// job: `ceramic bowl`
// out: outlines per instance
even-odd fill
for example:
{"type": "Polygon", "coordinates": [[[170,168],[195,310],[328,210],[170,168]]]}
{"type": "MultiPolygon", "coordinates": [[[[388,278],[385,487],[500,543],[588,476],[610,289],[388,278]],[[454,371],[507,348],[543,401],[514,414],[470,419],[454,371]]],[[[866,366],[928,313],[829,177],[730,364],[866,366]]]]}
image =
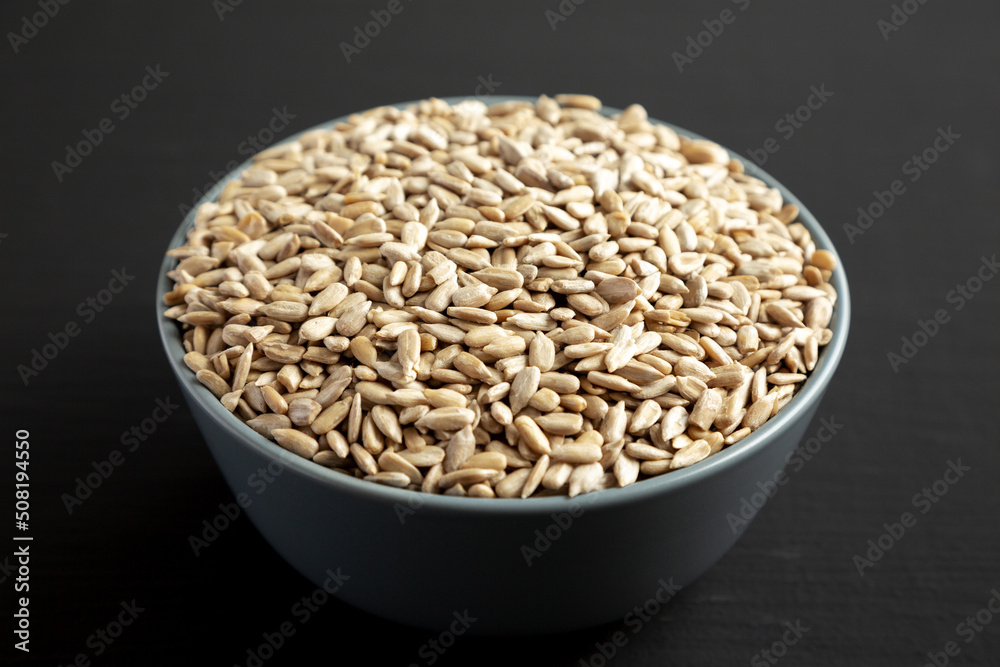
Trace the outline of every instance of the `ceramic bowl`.
{"type": "MultiPolygon", "coordinates": [[[[234,495],[248,503],[244,510],[265,540],[298,572],[351,605],[392,621],[439,631],[455,624],[459,616],[472,634],[535,634],[572,630],[613,621],[625,621],[651,599],[663,604],[678,588],[690,584],[731,548],[747,527],[745,503],[757,505],[808,430],[842,355],[848,334],[851,301],[842,267],[831,278],[839,296],[831,325],[833,336],[801,390],[780,413],[744,440],[695,465],[625,487],[580,496],[530,499],[483,499],[422,494],[354,479],[300,458],[254,432],[220,404],[185,365],[180,327],[164,316],[163,295],[172,288],[166,274],[175,262],[165,257],[157,286],[157,318],[165,353],[203,437],[234,495]],[[269,470],[271,482],[261,485],[260,469],[269,470]]],[[[785,200],[800,207],[800,220],[809,230],[817,246],[835,252],[831,240],[808,209],[779,183],[747,160],[746,171],[780,190],[785,200]]],[[[193,221],[193,210],[179,227],[168,247],[181,245],[193,221]]],[[[229,174],[201,200],[213,201],[226,183],[250,163],[229,174]]],[[[703,138],[665,122],[683,136],[703,138]]]]}

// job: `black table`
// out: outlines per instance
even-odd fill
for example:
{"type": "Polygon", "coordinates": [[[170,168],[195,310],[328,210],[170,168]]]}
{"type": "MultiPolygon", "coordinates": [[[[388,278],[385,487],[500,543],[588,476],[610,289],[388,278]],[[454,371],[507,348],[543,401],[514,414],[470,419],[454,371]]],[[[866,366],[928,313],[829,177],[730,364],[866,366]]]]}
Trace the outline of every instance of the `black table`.
{"type": "Polygon", "coordinates": [[[995,260],[1000,238],[996,218],[999,6],[986,2],[764,2],[740,0],[688,4],[585,2],[430,3],[395,0],[340,8],[328,3],[124,3],[15,0],[3,4],[3,213],[0,217],[0,283],[3,294],[2,422],[6,435],[0,582],[3,664],[26,657],[14,650],[19,548],[29,544],[30,658],[47,665],[202,664],[303,664],[312,658],[342,662],[358,647],[371,664],[719,665],[728,664],[1000,665],[1000,598],[997,387],[1000,290],[995,260]],[[640,101],[652,115],[706,135],[758,162],[799,196],[828,228],[845,262],[855,307],[848,352],[809,433],[836,424],[835,437],[800,450],[783,485],[730,554],[638,628],[622,623],[561,636],[500,640],[461,637],[441,655],[431,644],[438,636],[378,620],[334,600],[303,613],[313,586],[285,565],[241,515],[196,555],[191,540],[231,500],[169,372],[154,328],[153,287],[162,253],[182,214],[217,177],[271,141],[353,110],[430,96],[569,92],[592,92],[614,107],[640,101]],[[13,526],[16,436],[29,431],[30,523],[26,532],[13,526]],[[294,634],[268,650],[285,622],[294,634]]]}

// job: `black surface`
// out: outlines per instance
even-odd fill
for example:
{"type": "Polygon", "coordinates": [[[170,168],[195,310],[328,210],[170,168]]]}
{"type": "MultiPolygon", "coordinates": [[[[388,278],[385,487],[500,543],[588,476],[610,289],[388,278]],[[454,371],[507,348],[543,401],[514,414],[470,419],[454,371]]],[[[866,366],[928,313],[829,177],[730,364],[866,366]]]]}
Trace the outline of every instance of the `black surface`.
{"type": "MultiPolygon", "coordinates": [[[[790,477],[730,554],[639,629],[622,623],[556,637],[504,640],[460,638],[436,664],[602,664],[598,646],[625,638],[608,665],[770,664],[760,652],[782,639],[786,621],[809,629],[780,659],[783,664],[921,665],[955,641],[954,665],[1000,665],[1000,617],[971,636],[958,624],[985,606],[1000,585],[997,398],[999,280],[988,281],[960,310],[951,291],[997,252],[998,5],[988,2],[903,2],[914,14],[885,40],[878,23],[895,11],[889,1],[651,3],[583,2],[553,30],[545,13],[560,3],[402,3],[403,10],[348,64],[339,45],[386,3],[241,3],[221,17],[209,1],[180,3],[71,2],[15,52],[8,35],[1,47],[3,199],[0,236],[4,364],[0,378],[4,450],[0,541],[1,663],[15,662],[12,564],[13,435],[30,429],[31,475],[30,648],[35,664],[71,664],[80,653],[94,665],[238,664],[285,620],[296,629],[266,666],[313,662],[430,665],[429,634],[385,622],[331,600],[304,625],[291,608],[314,588],[280,560],[241,516],[196,558],[187,540],[231,498],[185,408],[179,408],[130,453],[121,435],[153,414],[156,399],[180,400],[156,336],[153,308],[154,273],[183,206],[241,154],[240,143],[269,124],[275,108],[293,115],[280,137],[369,106],[430,96],[474,94],[485,79],[502,95],[590,91],[614,107],[641,102],[653,117],[677,123],[745,154],[775,136],[781,148],[763,165],[806,203],[831,233],[848,271],[855,307],[848,352],[818,414],[843,425],[835,437],[790,477]],[[124,452],[123,463],[70,515],[62,498],[115,449],[124,452]],[[886,357],[940,308],[950,320],[896,373],[886,357]],[[59,183],[51,165],[108,116],[115,129],[59,183]],[[899,178],[906,191],[852,244],[842,228],[899,178]],[[81,332],[25,387],[17,370],[71,321],[81,332]],[[854,559],[908,510],[917,520],[861,577],[854,559]],[[725,9],[736,18],[680,73],[672,57],[725,9]],[[961,135],[916,182],[903,163],[932,145],[940,127],[961,135]],[[170,73],[125,119],[112,101],[142,81],[147,65],[170,73]],[[808,100],[813,85],[834,93],[790,138],[774,124],[808,100]],[[135,276],[93,320],[78,304],[107,286],[115,269],[135,276]],[[144,610],[109,647],[92,637],[133,600],[144,610]],[[942,477],[952,460],[970,468],[934,505],[913,497],[942,477]]],[[[15,0],[0,7],[0,29],[13,32],[44,3],[15,0]]]]}

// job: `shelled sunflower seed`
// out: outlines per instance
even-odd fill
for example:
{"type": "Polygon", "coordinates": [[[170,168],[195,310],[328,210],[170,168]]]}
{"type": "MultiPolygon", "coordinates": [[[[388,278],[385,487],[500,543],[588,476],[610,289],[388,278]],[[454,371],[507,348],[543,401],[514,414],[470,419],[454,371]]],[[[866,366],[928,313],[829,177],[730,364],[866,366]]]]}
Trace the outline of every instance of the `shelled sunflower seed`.
{"type": "Polygon", "coordinates": [[[820,347],[828,343],[836,293],[828,281],[836,263],[831,252],[817,249],[795,208],[712,141],[690,139],[652,122],[638,104],[607,118],[591,96],[569,95],[499,103],[423,101],[404,109],[379,107],[259,153],[239,178],[226,183],[217,201],[199,206],[186,244],[167,253],[179,262],[168,275],[176,284],[165,298],[168,316],[182,323],[186,364],[223,405],[259,433],[298,455],[358,479],[431,493],[508,498],[584,493],[628,484],[692,465],[740,441],[788,404],[816,364],[820,347]]]}

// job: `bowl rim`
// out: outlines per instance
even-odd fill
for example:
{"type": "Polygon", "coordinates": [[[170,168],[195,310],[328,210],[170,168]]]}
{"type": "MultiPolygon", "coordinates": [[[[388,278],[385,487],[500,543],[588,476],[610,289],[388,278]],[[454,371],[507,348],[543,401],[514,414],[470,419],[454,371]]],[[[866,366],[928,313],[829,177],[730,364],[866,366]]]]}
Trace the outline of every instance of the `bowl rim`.
{"type": "MultiPolygon", "coordinates": [[[[837,258],[837,268],[830,279],[838,294],[831,323],[832,339],[821,351],[816,366],[788,405],[758,429],[739,442],[691,466],[628,485],[580,495],[574,498],[566,496],[520,499],[454,497],[386,486],[347,476],[295,455],[257,433],[224,407],[184,364],[181,329],[165,315],[164,295],[171,290],[171,282],[166,276],[176,261],[164,253],[156,283],[156,316],[161,341],[172,369],[178,380],[225,432],[264,457],[278,460],[279,464],[343,494],[374,502],[382,502],[429,510],[437,509],[448,512],[508,515],[538,515],[590,506],[605,508],[645,501],[653,496],[679,491],[691,485],[701,483],[741,463],[774,441],[774,437],[820,401],[843,355],[849,332],[851,302],[844,266],[831,239],[808,208],[780,182],[749,159],[724,146],[731,156],[740,158],[746,173],[763,181],[780,192],[785,202],[799,207],[798,219],[810,232],[817,248],[829,250],[837,258]]],[[[198,199],[171,237],[167,250],[183,244],[199,207],[204,203],[216,200],[224,186],[252,163],[252,156],[223,177],[198,199]]],[[[472,100],[493,104],[510,101],[536,102],[536,96],[498,95],[494,96],[459,96],[436,98],[451,104],[472,100]]],[[[314,130],[328,129],[352,115],[346,114],[294,134],[271,145],[289,143],[314,130]]],[[[701,135],[668,122],[650,118],[651,123],[665,126],[690,139],[707,139],[701,135]]],[[[419,103],[422,99],[373,107],[403,108],[419,103]]],[[[600,112],[608,117],[621,113],[621,109],[603,106],[600,112]]]]}

